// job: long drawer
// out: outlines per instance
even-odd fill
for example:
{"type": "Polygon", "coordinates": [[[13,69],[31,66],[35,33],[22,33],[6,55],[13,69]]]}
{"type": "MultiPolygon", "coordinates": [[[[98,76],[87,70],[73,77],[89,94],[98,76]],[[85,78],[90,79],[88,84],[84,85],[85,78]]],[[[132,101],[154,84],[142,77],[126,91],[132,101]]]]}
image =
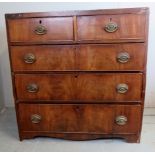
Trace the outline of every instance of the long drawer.
{"type": "Polygon", "coordinates": [[[131,44],[109,44],[95,45],[97,44],[89,45],[81,45],[77,46],[71,45],[62,45],[56,46],[58,45],[38,46],[11,46],[11,55],[13,71],[58,71],[75,70],[98,71],[117,71],[115,70],[124,71],[132,70],[135,71],[142,71],[144,67],[145,57],[145,52],[146,48],[145,44],[139,43],[135,43],[131,44]]]}
{"type": "Polygon", "coordinates": [[[142,80],[142,73],[117,73],[119,74],[111,73],[93,73],[95,74],[87,73],[68,73],[64,74],[35,74],[37,75],[31,74],[15,74],[15,81],[17,96],[18,100],[50,100],[71,101],[137,101],[141,100],[142,80]]]}
{"type": "Polygon", "coordinates": [[[135,133],[139,132],[141,117],[141,106],[137,105],[133,106],[127,105],[112,105],[88,104],[79,104],[81,105],[75,104],[53,104],[55,105],[47,104],[36,104],[18,104],[19,114],[19,123],[22,131],[48,132],[59,133],[59,132],[64,133],[72,132],[76,133],[97,133],[112,134],[135,133]]]}
{"type": "Polygon", "coordinates": [[[83,41],[87,40],[92,41],[94,40],[99,41],[108,41],[121,42],[119,41],[134,39],[132,40],[140,39],[144,40],[145,39],[146,19],[146,15],[144,14],[125,14],[121,15],[117,14],[119,15],[106,15],[86,16],[80,16],[77,18],[78,38],[79,41],[83,41]]]}

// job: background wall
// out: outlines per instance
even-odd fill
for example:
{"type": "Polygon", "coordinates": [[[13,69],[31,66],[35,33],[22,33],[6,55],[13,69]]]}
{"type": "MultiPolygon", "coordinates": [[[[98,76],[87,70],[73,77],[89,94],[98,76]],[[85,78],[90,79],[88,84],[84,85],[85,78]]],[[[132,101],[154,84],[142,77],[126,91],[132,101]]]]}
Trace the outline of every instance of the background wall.
{"type": "Polygon", "coordinates": [[[83,10],[98,9],[113,8],[134,7],[149,7],[150,9],[150,20],[149,39],[148,56],[147,77],[146,98],[146,102],[145,106],[150,107],[155,107],[155,66],[155,53],[154,49],[155,49],[154,45],[155,37],[155,3],[133,3],[135,2],[129,3],[126,2],[122,3],[115,2],[101,3],[34,3],[30,2],[32,3],[0,3],[0,107],[1,109],[4,105],[7,106],[14,106],[13,102],[12,87],[11,81],[10,70],[7,44],[6,35],[6,31],[4,15],[5,13],[36,12],[49,11],[70,10],[83,10]]]}

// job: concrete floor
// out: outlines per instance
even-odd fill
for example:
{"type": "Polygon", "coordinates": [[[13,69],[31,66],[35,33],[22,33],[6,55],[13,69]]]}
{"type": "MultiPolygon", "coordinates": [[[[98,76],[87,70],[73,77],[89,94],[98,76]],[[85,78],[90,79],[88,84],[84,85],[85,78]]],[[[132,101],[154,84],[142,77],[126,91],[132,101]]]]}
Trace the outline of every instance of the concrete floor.
{"type": "Polygon", "coordinates": [[[14,108],[7,108],[5,112],[2,114],[0,114],[0,152],[39,152],[67,152],[65,151],[72,152],[100,152],[105,151],[109,152],[126,151],[132,152],[131,151],[137,152],[135,151],[146,152],[144,151],[153,152],[155,151],[155,116],[144,116],[142,133],[141,142],[140,144],[133,144],[127,143],[122,140],[118,140],[118,139],[114,140],[106,139],[108,140],[103,140],[79,141],[71,141],[58,139],[50,138],[37,138],[30,140],[25,140],[21,142],[18,139],[18,135],[16,123],[15,114],[14,108]]]}

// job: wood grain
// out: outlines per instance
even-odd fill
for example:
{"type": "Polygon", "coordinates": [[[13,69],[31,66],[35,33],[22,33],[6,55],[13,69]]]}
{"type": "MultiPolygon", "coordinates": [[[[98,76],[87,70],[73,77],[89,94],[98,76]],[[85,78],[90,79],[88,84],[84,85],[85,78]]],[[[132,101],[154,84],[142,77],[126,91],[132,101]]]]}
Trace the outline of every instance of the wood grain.
{"type": "Polygon", "coordinates": [[[96,133],[101,134],[99,133],[110,134],[122,134],[127,132],[131,134],[139,132],[139,123],[141,119],[141,108],[139,105],[135,106],[125,105],[118,105],[116,106],[112,105],[108,106],[95,104],[93,105],[86,104],[84,105],[68,104],[64,105],[58,104],[60,105],[40,104],[18,104],[20,113],[19,115],[21,127],[21,131],[33,131],[37,132],[41,131],[55,133],[92,133],[90,134],[96,133]],[[118,116],[121,115],[126,116],[128,120],[127,123],[123,126],[117,125],[115,121],[116,117],[118,116]],[[37,114],[41,116],[42,117],[41,121],[37,124],[32,123],[31,120],[31,115],[34,115],[32,114],[37,114]]]}
{"type": "Polygon", "coordinates": [[[78,46],[76,63],[78,67],[77,66],[78,70],[86,70],[93,71],[97,70],[102,71],[114,71],[118,70],[121,71],[125,70],[125,71],[129,70],[136,71],[142,71],[144,67],[145,50],[146,50],[145,44],[135,43],[137,44],[107,44],[95,45],[97,44],[89,45],[82,45],[78,46]],[[130,58],[128,62],[126,63],[122,63],[118,62],[117,58],[118,54],[126,52],[129,54],[130,58]]]}
{"type": "Polygon", "coordinates": [[[108,9],[91,10],[82,10],[78,11],[80,10],[66,11],[61,11],[45,12],[35,12],[23,13],[5,14],[6,18],[11,19],[17,19],[15,18],[20,19],[29,18],[48,17],[61,17],[72,16],[93,15],[104,15],[102,14],[106,15],[121,14],[148,14],[149,12],[149,8],[147,7],[138,7],[140,8],[136,7],[138,8],[130,8],[108,9]]]}
{"type": "Polygon", "coordinates": [[[121,15],[107,15],[89,16],[81,16],[77,18],[78,37],[78,40],[103,40],[105,39],[111,41],[109,40],[113,40],[134,39],[144,39],[145,37],[145,31],[146,25],[145,20],[146,22],[146,16],[144,15],[134,14],[125,14],[121,15]],[[118,30],[112,33],[107,32],[104,30],[105,24],[106,26],[109,22],[113,22],[117,23],[118,27],[118,30]]]}
{"type": "Polygon", "coordinates": [[[8,20],[8,29],[11,43],[12,42],[33,42],[35,41],[40,42],[44,41],[65,40],[72,41],[73,39],[73,21],[72,17],[61,17],[59,18],[37,18],[27,19],[17,20],[19,19],[12,20],[8,20]],[[34,33],[35,29],[38,25],[42,25],[47,29],[47,33],[43,35],[38,35],[34,33]]]}
{"type": "Polygon", "coordinates": [[[56,45],[50,46],[52,45],[47,46],[44,45],[40,46],[12,46],[11,49],[11,57],[12,61],[13,71],[53,71],[57,70],[61,71],[70,70],[75,70],[75,54],[74,50],[75,50],[74,46],[70,45],[56,45]],[[34,55],[36,60],[35,62],[31,64],[25,63],[24,59],[25,55],[26,55],[30,53],[34,55]]]}
{"type": "Polygon", "coordinates": [[[137,101],[141,100],[142,77],[142,74],[108,74],[84,74],[80,73],[82,74],[47,74],[49,75],[43,74],[36,75],[32,74],[33,75],[25,74],[16,74],[15,77],[16,88],[17,92],[18,100],[54,100],[67,101],[65,100],[74,101],[100,101],[104,100],[109,101],[137,101]],[[121,94],[116,91],[116,86],[121,83],[124,83],[128,85],[129,89],[125,94],[121,94]],[[34,83],[39,87],[39,91],[35,93],[31,93],[27,91],[27,85],[34,83]]]}
{"type": "Polygon", "coordinates": [[[143,71],[144,65],[145,52],[146,48],[145,44],[142,44],[138,43],[136,44],[108,44],[100,45],[96,44],[90,45],[52,45],[44,46],[46,45],[38,46],[12,46],[11,49],[11,57],[12,61],[13,71],[117,71],[143,71]],[[121,63],[117,61],[117,55],[123,52],[127,52],[129,54],[130,58],[128,62],[126,63],[121,63]],[[28,64],[24,62],[24,58],[26,54],[30,54],[29,53],[33,54],[36,58],[36,61],[32,64],[28,64]]]}
{"type": "Polygon", "coordinates": [[[140,142],[140,136],[141,130],[145,95],[146,75],[147,50],[148,40],[148,26],[149,8],[128,8],[124,9],[87,10],[75,11],[49,12],[36,13],[32,12],[28,13],[5,14],[6,21],[10,63],[15,104],[20,140],[41,136],[45,136],[59,138],[74,140],[86,140],[104,138],[122,138],[131,143],[136,142],[140,142]],[[129,62],[122,64],[116,60],[117,55],[122,52],[127,52],[130,56],[129,62]],[[118,30],[112,33],[105,32],[105,26],[110,22],[115,22],[118,26],[118,30]],[[34,54],[36,58],[35,62],[31,64],[26,64],[23,59],[28,52],[34,54]],[[124,94],[117,93],[116,86],[121,83],[126,83],[128,86],[128,91],[124,94]],[[127,117],[127,123],[123,126],[117,125],[115,122],[116,117],[122,115],[127,117]],[[37,35],[34,31],[37,25],[43,25],[47,30],[44,35],[37,35]],[[36,93],[31,93],[27,91],[27,85],[32,84],[37,84],[39,89],[36,93]],[[39,114],[42,118],[40,123],[36,124],[31,122],[31,114],[39,114]]]}

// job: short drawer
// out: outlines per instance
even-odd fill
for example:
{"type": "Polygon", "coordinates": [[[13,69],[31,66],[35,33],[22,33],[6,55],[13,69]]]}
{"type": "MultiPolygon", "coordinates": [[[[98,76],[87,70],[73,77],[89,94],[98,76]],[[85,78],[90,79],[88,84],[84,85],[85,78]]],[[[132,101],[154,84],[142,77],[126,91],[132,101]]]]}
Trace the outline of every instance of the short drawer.
{"type": "Polygon", "coordinates": [[[73,39],[73,21],[72,17],[57,17],[53,18],[37,18],[19,19],[9,19],[8,22],[8,26],[10,41],[13,42],[40,42],[59,41],[72,41],[73,39]]]}
{"type": "Polygon", "coordinates": [[[15,81],[16,89],[18,100],[53,100],[66,101],[137,101],[141,100],[142,82],[142,74],[130,73],[122,73],[118,74],[110,73],[96,73],[92,74],[88,73],[71,74],[68,73],[64,74],[35,74],[37,75],[31,74],[15,74],[15,81]]]}
{"type": "Polygon", "coordinates": [[[22,131],[48,132],[59,133],[66,133],[70,132],[70,133],[74,132],[79,133],[88,133],[92,134],[94,133],[115,134],[132,133],[136,133],[140,130],[141,114],[141,105],[135,105],[134,106],[128,105],[113,105],[91,104],[54,104],[53,105],[47,104],[26,104],[18,104],[18,109],[19,123],[22,131]]]}
{"type": "Polygon", "coordinates": [[[55,70],[53,71],[71,70],[75,70],[75,57],[74,46],[70,45],[44,45],[38,46],[40,45],[36,46],[12,46],[11,49],[11,59],[13,71],[50,71],[55,70]]]}
{"type": "Polygon", "coordinates": [[[86,16],[79,16],[77,19],[77,24],[78,32],[77,30],[78,36],[78,40],[81,41],[87,40],[91,41],[95,40],[96,41],[116,41],[116,42],[120,41],[134,39],[132,40],[138,39],[143,40],[145,39],[146,19],[146,15],[142,14],[123,14],[119,15],[106,15],[86,16]]]}

